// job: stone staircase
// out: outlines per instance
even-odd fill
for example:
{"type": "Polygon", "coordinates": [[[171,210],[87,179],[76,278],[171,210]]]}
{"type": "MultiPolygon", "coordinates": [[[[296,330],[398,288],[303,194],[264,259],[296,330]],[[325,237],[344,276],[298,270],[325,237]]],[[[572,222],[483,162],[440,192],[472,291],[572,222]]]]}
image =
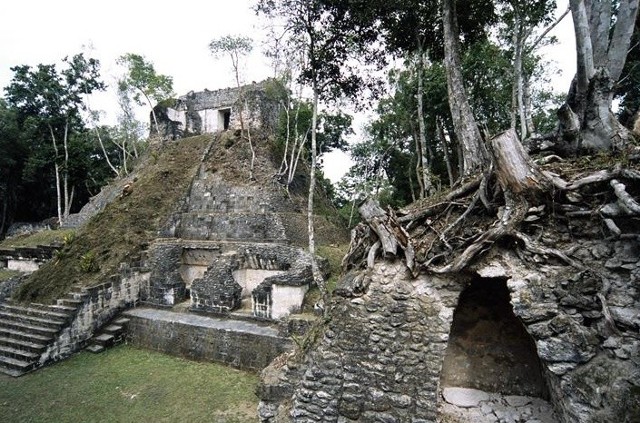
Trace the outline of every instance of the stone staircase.
{"type": "Polygon", "coordinates": [[[130,319],[121,317],[115,319],[103,327],[89,340],[89,345],[86,347],[87,351],[94,353],[99,353],[110,347],[120,344],[124,341],[126,329],[130,319]]]}
{"type": "Polygon", "coordinates": [[[80,301],[73,298],[59,300],[57,305],[30,304],[26,305],[9,302],[4,304],[0,304],[0,372],[16,377],[24,374],[32,370],[39,365],[39,359],[61,330],[73,319],[80,301]]]}

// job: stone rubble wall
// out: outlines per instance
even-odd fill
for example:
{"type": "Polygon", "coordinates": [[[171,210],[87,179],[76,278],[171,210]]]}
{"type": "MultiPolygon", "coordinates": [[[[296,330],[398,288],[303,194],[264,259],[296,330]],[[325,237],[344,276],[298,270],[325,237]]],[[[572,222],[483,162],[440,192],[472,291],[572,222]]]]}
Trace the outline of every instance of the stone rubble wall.
{"type": "Polygon", "coordinates": [[[183,251],[183,247],[174,243],[156,243],[152,244],[147,253],[147,268],[151,269],[150,274],[148,288],[144,293],[142,299],[143,301],[163,306],[171,306],[180,302],[186,298],[186,284],[183,280],[180,271],[183,251]]]}
{"type": "Polygon", "coordinates": [[[20,287],[27,279],[27,275],[17,275],[2,281],[0,281],[0,303],[4,302],[12,296],[20,287]]]}
{"type": "Polygon", "coordinates": [[[277,376],[264,379],[257,392],[262,400],[259,410],[261,422],[295,421],[300,422],[384,421],[389,422],[432,422],[436,420],[440,372],[455,304],[462,287],[457,283],[448,283],[438,278],[420,277],[412,281],[403,264],[397,261],[378,263],[365,277],[366,293],[360,296],[349,289],[341,289],[331,305],[330,316],[316,344],[303,358],[303,363],[291,362],[276,370],[268,368],[265,373],[276,371],[277,376]],[[290,399],[291,410],[285,406],[290,399]]]}
{"type": "MultiPolygon", "coordinates": [[[[576,241],[575,254],[588,269],[578,269],[550,259],[498,248],[464,274],[439,278],[422,275],[413,280],[401,263],[376,263],[373,269],[346,275],[339,284],[324,326],[316,328],[317,340],[295,356],[277,360],[262,373],[259,414],[262,422],[336,422],[341,421],[429,422],[442,421],[443,399],[440,385],[441,367],[459,294],[471,280],[478,278],[505,278],[514,312],[534,341],[556,417],[561,423],[634,422],[640,414],[640,245],[637,239],[576,241]]],[[[497,399],[479,421],[509,421],[506,414],[501,417],[503,402],[497,399]]],[[[552,417],[541,409],[545,421],[552,417]]],[[[535,419],[529,409],[527,419],[535,419]]]]}
{"type": "Polygon", "coordinates": [[[578,244],[575,254],[589,268],[582,271],[565,266],[542,265],[533,271],[514,276],[508,281],[515,313],[523,322],[536,343],[539,356],[545,368],[552,401],[563,422],[594,422],[632,421],[640,415],[640,242],[630,239],[614,241],[586,241],[578,244]],[[606,314],[610,314],[615,328],[606,320],[606,314]],[[603,307],[602,298],[608,307],[603,307]]]}
{"type": "Polygon", "coordinates": [[[193,281],[191,287],[191,309],[197,311],[205,311],[217,313],[227,313],[240,307],[242,298],[242,286],[238,284],[234,277],[233,272],[238,269],[238,260],[236,254],[224,254],[215,259],[209,266],[202,278],[193,281]]]}

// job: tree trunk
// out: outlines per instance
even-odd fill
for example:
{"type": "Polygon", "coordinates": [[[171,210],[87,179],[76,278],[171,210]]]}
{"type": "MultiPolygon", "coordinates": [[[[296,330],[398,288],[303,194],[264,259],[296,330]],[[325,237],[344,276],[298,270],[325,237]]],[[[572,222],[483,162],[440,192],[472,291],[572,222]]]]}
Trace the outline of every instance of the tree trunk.
{"type": "MultiPolygon", "coordinates": [[[[94,126],[94,130],[96,134],[100,146],[106,161],[109,167],[114,173],[116,177],[120,175],[119,174],[118,170],[114,167],[109,158],[103,143],[101,136],[97,127],[98,126],[94,126]]],[[[125,162],[125,174],[126,172],[126,158],[125,154],[124,147],[122,147],[123,153],[123,159],[125,162]]]]}
{"type": "MultiPolygon", "coordinates": [[[[138,88],[138,90],[142,93],[150,107],[151,111],[152,118],[155,126],[155,131],[159,136],[159,127],[157,117],[152,103],[150,98],[148,96],[142,89],[138,88]]],[[[153,130],[149,132],[153,133],[153,130]]]]}
{"type": "Polygon", "coordinates": [[[58,224],[62,225],[63,221],[62,204],[62,200],[60,180],[60,171],[58,161],[58,148],[55,135],[52,126],[48,125],[53,146],[55,155],[54,160],[54,167],[56,183],[56,194],[57,210],[58,224]]]}
{"type": "Polygon", "coordinates": [[[429,163],[427,156],[427,149],[426,132],[424,120],[423,99],[423,52],[421,43],[419,40],[418,45],[419,45],[417,54],[416,75],[418,83],[417,92],[417,115],[419,128],[420,150],[420,157],[422,185],[424,190],[420,197],[428,197],[432,195],[434,191],[431,179],[431,175],[429,163]]]}
{"type": "Polygon", "coordinates": [[[447,171],[449,183],[450,188],[454,184],[455,180],[453,174],[451,159],[449,152],[448,145],[446,138],[446,134],[445,134],[443,125],[439,118],[436,118],[436,128],[438,136],[442,144],[443,152],[447,171]]]}
{"type": "Polygon", "coordinates": [[[530,87],[530,80],[528,75],[523,75],[523,92],[524,108],[526,127],[527,133],[529,137],[535,136],[536,129],[533,120],[532,101],[530,87]]]}
{"type": "Polygon", "coordinates": [[[311,257],[313,277],[321,292],[324,298],[328,293],[326,285],[317,263],[315,252],[314,208],[314,197],[316,182],[316,171],[317,155],[316,151],[317,145],[317,121],[318,113],[319,91],[317,86],[317,82],[314,81],[313,88],[313,100],[311,138],[311,162],[308,201],[308,229],[309,251],[311,257]]]}
{"type": "Polygon", "coordinates": [[[425,190],[424,183],[422,177],[421,157],[422,153],[421,154],[422,149],[420,145],[420,137],[416,132],[414,127],[413,134],[414,142],[415,146],[416,160],[415,169],[416,178],[418,183],[419,191],[419,197],[420,199],[424,198],[425,190]]]}
{"type": "Polygon", "coordinates": [[[65,124],[64,137],[63,136],[64,158],[63,181],[64,202],[63,217],[66,220],[69,216],[71,204],[70,204],[69,181],[69,163],[68,140],[68,128],[69,124],[68,119],[65,124]]]}
{"type": "Polygon", "coordinates": [[[495,165],[495,172],[502,188],[517,196],[524,195],[529,196],[545,189],[548,184],[548,180],[532,162],[522,146],[514,129],[512,128],[492,138],[490,142],[495,165]]]}
{"type": "Polygon", "coordinates": [[[481,135],[471,109],[463,82],[459,49],[458,30],[455,6],[455,0],[443,0],[443,15],[445,62],[445,66],[447,77],[448,98],[453,120],[454,128],[458,140],[461,144],[464,164],[463,175],[468,176],[485,168],[490,162],[488,154],[482,140],[481,135]]]}
{"type": "Polygon", "coordinates": [[[515,29],[516,33],[515,57],[514,58],[514,72],[515,76],[517,112],[520,125],[520,138],[523,139],[527,138],[527,130],[525,113],[524,100],[523,73],[523,66],[522,61],[524,42],[523,29],[519,21],[515,29]]]}
{"type": "MultiPolygon", "coordinates": [[[[638,10],[638,0],[623,0],[619,2],[615,18],[615,25],[611,31],[612,11],[612,1],[599,1],[569,0],[574,24],[577,55],[577,72],[567,99],[567,104],[580,122],[580,135],[578,141],[578,148],[594,151],[604,151],[623,147],[629,139],[629,134],[618,121],[611,110],[613,95],[613,87],[620,77],[626,57],[638,10]]],[[[571,127],[570,122],[561,121],[561,127],[571,127]]],[[[567,132],[562,132],[562,137],[568,138],[567,132]]],[[[564,116],[572,116],[569,112],[564,116]]]]}

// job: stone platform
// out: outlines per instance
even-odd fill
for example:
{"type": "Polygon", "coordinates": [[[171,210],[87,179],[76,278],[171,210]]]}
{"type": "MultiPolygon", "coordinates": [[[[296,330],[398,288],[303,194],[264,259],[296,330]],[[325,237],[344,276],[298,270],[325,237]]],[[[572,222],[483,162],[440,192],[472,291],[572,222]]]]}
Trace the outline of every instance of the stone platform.
{"type": "Polygon", "coordinates": [[[214,317],[150,308],[134,308],[122,314],[130,320],[127,338],[132,344],[170,354],[196,360],[216,362],[247,370],[259,371],[268,365],[275,357],[292,348],[291,342],[288,338],[280,336],[278,330],[271,325],[231,319],[214,317]]]}
{"type": "Polygon", "coordinates": [[[558,420],[550,403],[540,398],[515,395],[503,395],[496,393],[491,393],[469,388],[451,387],[445,387],[442,392],[444,401],[439,405],[439,413],[443,422],[456,423],[465,423],[469,422],[480,423],[557,423],[558,420]]]}

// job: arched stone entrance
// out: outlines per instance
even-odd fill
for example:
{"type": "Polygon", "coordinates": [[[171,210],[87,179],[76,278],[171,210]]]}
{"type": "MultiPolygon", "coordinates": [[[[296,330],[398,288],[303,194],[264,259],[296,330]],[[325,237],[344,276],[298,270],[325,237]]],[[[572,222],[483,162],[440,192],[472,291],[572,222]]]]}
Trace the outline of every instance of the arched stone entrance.
{"type": "Polygon", "coordinates": [[[535,344],[520,321],[514,314],[505,278],[476,278],[463,290],[453,316],[453,320],[440,378],[441,400],[439,412],[444,421],[485,423],[508,421],[533,421],[552,423],[557,421],[551,406],[545,399],[549,396],[535,344]]]}
{"type": "Polygon", "coordinates": [[[510,302],[509,292],[504,278],[477,278],[462,292],[454,316],[441,376],[441,386],[452,386],[472,388],[490,392],[514,395],[525,395],[546,398],[548,396],[534,342],[513,312],[510,302]]]}

